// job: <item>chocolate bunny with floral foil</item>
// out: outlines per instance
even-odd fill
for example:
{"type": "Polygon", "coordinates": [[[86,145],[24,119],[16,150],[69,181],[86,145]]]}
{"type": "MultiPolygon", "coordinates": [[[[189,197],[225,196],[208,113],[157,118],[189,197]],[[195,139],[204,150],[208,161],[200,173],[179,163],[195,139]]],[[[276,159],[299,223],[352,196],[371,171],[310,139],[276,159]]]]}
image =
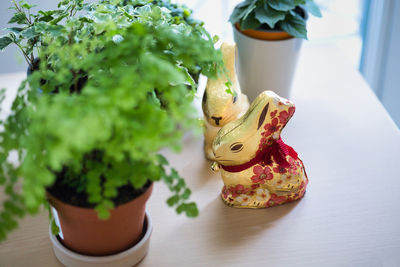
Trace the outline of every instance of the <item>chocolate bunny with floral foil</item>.
{"type": "Polygon", "coordinates": [[[264,208],[286,203],[299,199],[304,195],[308,181],[304,166],[294,149],[284,143],[280,137],[280,133],[294,113],[295,107],[293,103],[286,99],[280,97],[271,91],[264,91],[254,100],[249,109],[240,119],[230,122],[219,131],[213,143],[213,150],[216,161],[213,165],[213,170],[221,172],[224,185],[221,196],[224,202],[231,206],[241,208],[264,208]]]}
{"type": "Polygon", "coordinates": [[[206,158],[210,160],[215,160],[212,150],[212,144],[214,139],[221,127],[228,123],[241,117],[247,110],[249,106],[249,102],[247,96],[241,93],[240,87],[236,76],[235,67],[235,57],[236,45],[224,42],[221,46],[221,50],[227,73],[221,75],[216,79],[208,79],[205,91],[203,96],[202,107],[204,115],[205,130],[204,133],[205,138],[204,149],[206,158]],[[231,93],[225,92],[228,88],[226,85],[228,81],[232,83],[230,87],[231,93]]]}

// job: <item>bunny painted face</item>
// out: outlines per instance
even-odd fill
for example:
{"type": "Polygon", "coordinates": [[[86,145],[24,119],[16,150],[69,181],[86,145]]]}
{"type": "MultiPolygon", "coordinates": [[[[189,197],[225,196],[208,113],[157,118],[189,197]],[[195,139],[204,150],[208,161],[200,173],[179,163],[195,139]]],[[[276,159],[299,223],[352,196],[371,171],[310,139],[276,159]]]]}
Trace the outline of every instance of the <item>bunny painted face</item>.
{"type": "MultiPolygon", "coordinates": [[[[226,124],[236,118],[239,112],[242,110],[240,105],[238,105],[238,101],[241,96],[241,93],[234,92],[234,95],[229,94],[223,90],[216,90],[211,86],[207,86],[207,87],[203,96],[202,107],[205,117],[210,124],[214,126],[220,127],[226,124]]],[[[222,89],[228,88],[224,85],[220,85],[222,89]]]]}
{"type": "Polygon", "coordinates": [[[213,150],[217,162],[221,164],[230,166],[235,165],[242,164],[249,161],[256,156],[256,153],[264,147],[270,144],[275,140],[279,139],[281,131],[294,112],[294,105],[289,101],[280,97],[271,91],[264,91],[254,100],[249,109],[243,117],[224,126],[218,133],[213,144],[213,150]]]}

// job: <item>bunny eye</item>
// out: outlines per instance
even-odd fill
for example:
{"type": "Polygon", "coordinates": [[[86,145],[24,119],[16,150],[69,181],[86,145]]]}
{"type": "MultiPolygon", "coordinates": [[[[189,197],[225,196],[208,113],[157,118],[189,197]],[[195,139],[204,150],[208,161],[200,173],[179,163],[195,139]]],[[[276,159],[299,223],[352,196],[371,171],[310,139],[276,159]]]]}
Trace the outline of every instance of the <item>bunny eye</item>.
{"type": "Polygon", "coordinates": [[[237,96],[234,96],[233,98],[233,102],[234,104],[237,100],[237,96]]]}
{"type": "Polygon", "coordinates": [[[235,153],[240,152],[243,148],[243,144],[239,143],[235,143],[231,145],[230,150],[235,153]]]}
{"type": "Polygon", "coordinates": [[[268,111],[269,105],[269,103],[266,103],[268,104],[264,107],[262,112],[259,118],[259,120],[257,130],[262,126],[268,111]]]}

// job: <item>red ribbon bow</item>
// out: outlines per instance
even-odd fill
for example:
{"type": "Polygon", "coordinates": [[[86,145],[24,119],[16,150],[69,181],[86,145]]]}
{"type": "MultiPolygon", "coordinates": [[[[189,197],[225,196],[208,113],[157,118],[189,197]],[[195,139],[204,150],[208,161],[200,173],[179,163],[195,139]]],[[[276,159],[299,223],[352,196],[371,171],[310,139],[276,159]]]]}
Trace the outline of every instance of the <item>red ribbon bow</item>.
{"type": "Polygon", "coordinates": [[[288,155],[297,161],[298,155],[296,151],[291,147],[287,145],[283,142],[281,138],[280,138],[274,142],[270,146],[266,146],[263,150],[257,152],[256,156],[251,160],[245,163],[240,165],[228,166],[224,165],[220,165],[225,171],[232,172],[240,172],[251,167],[252,166],[258,163],[264,162],[266,165],[270,165],[272,162],[272,156],[276,163],[280,166],[287,168],[291,165],[287,162],[286,157],[288,155]]]}

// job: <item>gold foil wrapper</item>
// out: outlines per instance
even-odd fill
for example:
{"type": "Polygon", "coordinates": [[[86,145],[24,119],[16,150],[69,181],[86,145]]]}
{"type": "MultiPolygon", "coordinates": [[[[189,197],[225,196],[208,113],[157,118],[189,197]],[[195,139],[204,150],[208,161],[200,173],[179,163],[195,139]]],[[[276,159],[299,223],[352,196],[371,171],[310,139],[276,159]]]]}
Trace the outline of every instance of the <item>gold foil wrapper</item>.
{"type": "Polygon", "coordinates": [[[206,158],[210,160],[215,160],[212,150],[212,144],[214,139],[221,127],[232,121],[239,119],[248,110],[249,104],[247,96],[241,93],[240,87],[235,72],[235,55],[236,45],[234,44],[223,43],[221,46],[221,51],[223,55],[223,59],[227,72],[216,79],[208,79],[205,91],[203,96],[202,107],[204,115],[205,125],[204,135],[205,137],[204,149],[206,158]],[[231,83],[230,89],[226,84],[231,83]],[[229,88],[230,93],[226,92],[229,88]]]}
{"type": "Polygon", "coordinates": [[[294,149],[283,143],[280,137],[281,132],[295,111],[295,105],[288,100],[280,97],[271,91],[264,91],[254,101],[246,113],[240,118],[225,125],[217,134],[212,147],[218,167],[214,164],[214,170],[220,171],[224,184],[221,195],[224,202],[231,206],[239,208],[264,208],[282,204],[299,199],[304,195],[308,181],[303,164],[294,149]]]}

